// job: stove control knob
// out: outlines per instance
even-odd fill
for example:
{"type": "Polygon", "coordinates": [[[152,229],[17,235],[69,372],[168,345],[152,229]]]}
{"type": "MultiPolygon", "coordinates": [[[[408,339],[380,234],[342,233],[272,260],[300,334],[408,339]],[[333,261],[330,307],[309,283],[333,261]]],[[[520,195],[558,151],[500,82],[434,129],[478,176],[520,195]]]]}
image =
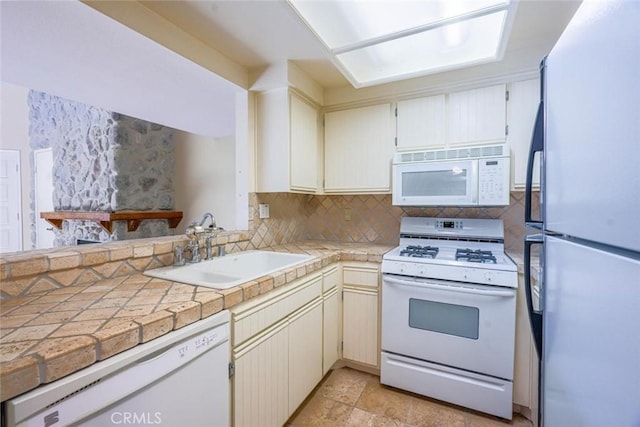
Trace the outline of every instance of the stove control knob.
{"type": "Polygon", "coordinates": [[[469,280],[471,275],[469,270],[466,270],[466,269],[462,271],[462,278],[466,280],[469,280]]]}
{"type": "Polygon", "coordinates": [[[425,276],[425,267],[423,266],[419,266],[418,269],[418,274],[416,275],[423,277],[425,276]]]}
{"type": "Polygon", "coordinates": [[[400,273],[406,273],[408,272],[407,265],[405,264],[400,264],[399,269],[400,273]]]}
{"type": "Polygon", "coordinates": [[[485,278],[488,282],[492,282],[494,278],[494,274],[491,272],[486,272],[485,274],[485,278]]]}

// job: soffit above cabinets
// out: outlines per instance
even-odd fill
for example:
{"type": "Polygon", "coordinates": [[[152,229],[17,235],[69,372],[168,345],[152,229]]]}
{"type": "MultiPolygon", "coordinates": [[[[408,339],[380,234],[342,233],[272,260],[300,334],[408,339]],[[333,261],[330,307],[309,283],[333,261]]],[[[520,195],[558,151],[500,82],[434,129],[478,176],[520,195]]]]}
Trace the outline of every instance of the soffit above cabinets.
{"type": "Polygon", "coordinates": [[[504,54],[515,13],[517,2],[512,0],[438,1],[399,1],[382,0],[377,2],[287,0],[289,4],[327,49],[333,61],[354,87],[368,86],[430,74],[500,60],[504,54]]]}

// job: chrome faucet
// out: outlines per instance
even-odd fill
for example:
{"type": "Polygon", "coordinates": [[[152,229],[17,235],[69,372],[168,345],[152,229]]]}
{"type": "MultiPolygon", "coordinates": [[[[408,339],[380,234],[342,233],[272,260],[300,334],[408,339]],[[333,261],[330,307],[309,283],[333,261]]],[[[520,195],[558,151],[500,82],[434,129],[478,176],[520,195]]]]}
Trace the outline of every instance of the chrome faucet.
{"type": "Polygon", "coordinates": [[[214,229],[216,228],[216,223],[215,219],[211,213],[208,212],[204,214],[201,220],[198,225],[202,227],[205,223],[208,217],[211,221],[211,225],[208,227],[214,229]]]}
{"type": "MultiPolygon", "coordinates": [[[[210,260],[213,256],[213,240],[216,236],[215,232],[223,230],[222,227],[217,227],[215,219],[211,213],[207,212],[203,216],[199,222],[194,221],[186,228],[185,233],[190,240],[184,249],[189,249],[191,253],[191,256],[189,260],[190,263],[197,263],[201,261],[199,239],[202,234],[206,234],[205,243],[206,252],[205,256],[205,260],[210,260]],[[207,220],[208,218],[211,223],[207,228],[203,227],[207,220]]],[[[220,250],[220,247],[218,251],[219,256],[224,255],[224,249],[220,250]]]]}

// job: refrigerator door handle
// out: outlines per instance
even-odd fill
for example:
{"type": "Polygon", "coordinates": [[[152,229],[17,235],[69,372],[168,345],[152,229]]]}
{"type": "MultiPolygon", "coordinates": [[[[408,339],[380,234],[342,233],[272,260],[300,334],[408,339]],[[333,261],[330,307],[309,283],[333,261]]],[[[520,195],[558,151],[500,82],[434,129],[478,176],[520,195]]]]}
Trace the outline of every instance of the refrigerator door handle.
{"type": "Polygon", "coordinates": [[[542,153],[544,149],[544,102],[541,100],[539,104],[536,116],[528,158],[526,175],[525,194],[525,224],[541,229],[542,221],[540,220],[534,220],[532,217],[532,192],[533,170],[535,154],[539,152],[542,153]]]}
{"type": "MultiPolygon", "coordinates": [[[[536,350],[540,359],[542,352],[542,350],[543,315],[541,310],[539,311],[534,310],[533,303],[531,279],[531,246],[537,244],[542,245],[544,242],[542,234],[537,234],[533,235],[530,235],[525,238],[524,257],[524,267],[525,293],[528,313],[536,350]]],[[[542,288],[543,283],[539,283],[539,289],[541,296],[543,292],[542,288]]]]}

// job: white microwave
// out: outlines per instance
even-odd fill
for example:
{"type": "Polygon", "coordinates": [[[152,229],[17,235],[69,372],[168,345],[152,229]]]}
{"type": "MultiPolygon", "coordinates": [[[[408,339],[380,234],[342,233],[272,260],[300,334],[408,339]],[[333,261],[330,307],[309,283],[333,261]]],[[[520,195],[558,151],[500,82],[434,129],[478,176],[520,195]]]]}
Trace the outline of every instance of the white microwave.
{"type": "Polygon", "coordinates": [[[510,152],[507,143],[497,145],[468,147],[412,152],[401,152],[394,154],[393,169],[392,204],[399,206],[505,206],[509,204],[510,152]]]}

